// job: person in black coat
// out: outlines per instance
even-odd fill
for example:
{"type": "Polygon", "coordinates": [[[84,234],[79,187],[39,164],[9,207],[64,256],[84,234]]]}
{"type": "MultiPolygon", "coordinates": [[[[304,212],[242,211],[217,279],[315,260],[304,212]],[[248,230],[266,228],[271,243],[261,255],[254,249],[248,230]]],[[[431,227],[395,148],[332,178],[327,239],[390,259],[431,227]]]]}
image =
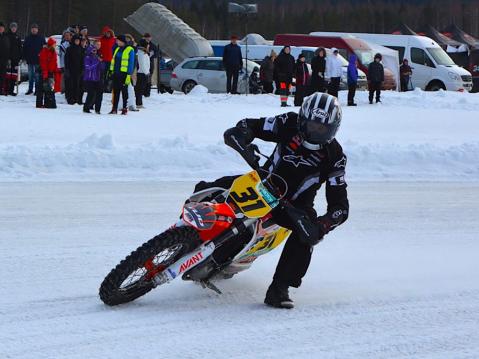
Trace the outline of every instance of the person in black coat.
{"type": "MultiPolygon", "coordinates": [[[[10,30],[7,34],[10,42],[10,73],[15,74],[18,72],[18,68],[20,61],[22,57],[22,41],[20,37],[17,33],[18,25],[13,21],[10,25],[10,30]]],[[[15,81],[10,79],[8,89],[8,94],[15,96],[16,94],[14,90],[15,88],[15,81]]]]}
{"type": "Polygon", "coordinates": [[[307,65],[305,61],[305,56],[302,54],[300,54],[296,63],[295,68],[296,89],[294,101],[294,106],[300,106],[303,104],[303,100],[308,94],[310,80],[309,70],[307,65]]]}
{"type": "Polygon", "coordinates": [[[223,64],[226,71],[227,80],[226,89],[227,93],[238,94],[237,89],[239,73],[243,66],[243,63],[241,49],[237,44],[238,37],[232,35],[231,39],[231,43],[224,47],[223,60],[223,64]]]}
{"type": "Polygon", "coordinates": [[[37,24],[32,24],[31,29],[31,34],[25,38],[23,45],[23,58],[28,65],[28,69],[29,85],[28,90],[26,94],[29,95],[33,93],[33,89],[35,84],[35,91],[37,90],[37,86],[39,83],[39,54],[43,47],[46,43],[45,38],[39,34],[39,28],[37,24]]]}
{"type": "Polygon", "coordinates": [[[9,60],[10,50],[10,43],[9,38],[5,32],[5,27],[4,23],[0,22],[0,95],[7,95],[7,91],[5,91],[6,75],[9,60]]]}
{"type": "Polygon", "coordinates": [[[319,48],[315,51],[315,55],[311,61],[311,67],[312,71],[311,78],[311,93],[318,92],[325,92],[326,89],[325,84],[326,58],[327,54],[325,48],[319,48]]]}
{"type": "Polygon", "coordinates": [[[67,48],[65,56],[65,94],[67,102],[72,105],[76,103],[81,104],[81,96],[82,92],[81,87],[81,81],[84,65],[84,50],[81,46],[81,37],[78,35],[74,35],[72,39],[71,45],[67,48]]]}
{"type": "Polygon", "coordinates": [[[369,64],[368,69],[368,74],[369,96],[369,103],[371,104],[373,103],[374,93],[376,93],[376,103],[381,102],[380,98],[381,94],[382,83],[384,82],[384,68],[380,61],[382,60],[382,55],[378,53],[374,56],[374,61],[369,64]]]}
{"type": "Polygon", "coordinates": [[[295,62],[294,58],[290,53],[290,46],[285,46],[280,53],[274,62],[275,79],[279,84],[279,91],[281,103],[281,107],[287,107],[287,101],[289,94],[289,90],[292,83],[293,75],[295,67],[295,62]]]}
{"type": "Polygon", "coordinates": [[[260,79],[263,89],[265,93],[273,93],[274,70],[274,60],[276,59],[277,55],[273,49],[268,57],[267,55],[263,60],[261,64],[260,71],[260,79]]]}

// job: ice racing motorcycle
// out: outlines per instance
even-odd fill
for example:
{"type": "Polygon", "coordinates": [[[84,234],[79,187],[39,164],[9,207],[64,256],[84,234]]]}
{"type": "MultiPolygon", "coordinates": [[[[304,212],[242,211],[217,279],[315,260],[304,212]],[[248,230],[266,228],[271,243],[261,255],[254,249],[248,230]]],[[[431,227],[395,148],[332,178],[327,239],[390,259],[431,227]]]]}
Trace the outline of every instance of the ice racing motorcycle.
{"type": "MultiPolygon", "coordinates": [[[[274,182],[274,175],[259,176],[262,170],[255,170],[235,179],[230,189],[211,188],[195,193],[186,201],[179,221],[168,230],[145,243],[120,262],[105,278],[99,289],[100,298],[106,304],[112,306],[132,301],[144,295],[156,287],[167,283],[179,277],[199,283],[205,288],[221,293],[214,283],[214,279],[225,279],[249,268],[259,256],[266,254],[278,246],[289,237],[291,231],[278,225],[273,221],[272,211],[278,206],[285,210],[292,222],[299,224],[299,229],[308,233],[308,224],[302,212],[287,204],[274,182]]],[[[287,193],[287,184],[279,177],[285,187],[283,193],[287,193]]]]}

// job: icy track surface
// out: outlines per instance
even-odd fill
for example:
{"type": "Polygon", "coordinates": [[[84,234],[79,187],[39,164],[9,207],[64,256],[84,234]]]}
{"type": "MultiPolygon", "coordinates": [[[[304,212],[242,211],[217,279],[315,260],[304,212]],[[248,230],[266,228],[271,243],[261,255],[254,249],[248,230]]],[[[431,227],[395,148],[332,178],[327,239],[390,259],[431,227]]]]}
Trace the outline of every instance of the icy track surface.
{"type": "MultiPolygon", "coordinates": [[[[214,177],[246,171],[246,167],[240,157],[223,144],[223,132],[243,118],[278,115],[285,110],[279,107],[279,99],[273,95],[237,96],[202,94],[184,96],[180,94],[153,96],[145,100],[146,109],[126,116],[86,115],[81,112],[81,106],[67,106],[62,96],[57,96],[59,106],[58,110],[38,110],[34,108],[34,98],[22,95],[17,97],[0,97],[0,181],[123,180],[162,179],[199,179],[203,177],[214,177]]],[[[408,93],[383,92],[383,104],[369,106],[366,92],[357,92],[358,108],[345,107],[346,92],[340,92],[344,115],[338,138],[349,158],[348,178],[362,180],[479,180],[479,94],[443,92],[428,93],[419,90],[408,93]]],[[[110,97],[106,95],[101,112],[106,113],[111,109],[110,97]]],[[[270,151],[273,145],[264,145],[259,142],[265,151],[270,151]]]]}
{"type": "Polygon", "coordinates": [[[0,358],[7,358],[269,358],[405,358],[433,358],[476,359],[479,354],[479,223],[476,218],[479,184],[438,183],[352,183],[349,188],[352,207],[350,220],[316,247],[311,267],[302,287],[291,292],[298,307],[291,311],[271,309],[261,304],[281,250],[259,259],[251,269],[230,280],[216,283],[224,292],[222,296],[180,280],[155,290],[136,302],[113,308],[104,306],[96,295],[99,285],[109,270],[130,251],[174,222],[182,202],[192,187],[193,183],[97,182],[93,183],[60,183],[0,184],[0,261],[2,268],[0,287],[0,358]]]}

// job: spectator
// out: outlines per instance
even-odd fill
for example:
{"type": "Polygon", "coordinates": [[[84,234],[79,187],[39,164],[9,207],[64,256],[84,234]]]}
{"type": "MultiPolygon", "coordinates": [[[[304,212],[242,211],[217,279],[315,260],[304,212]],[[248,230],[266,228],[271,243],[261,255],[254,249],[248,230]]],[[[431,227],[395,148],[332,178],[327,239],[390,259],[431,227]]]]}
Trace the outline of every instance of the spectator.
{"type": "Polygon", "coordinates": [[[39,108],[56,108],[55,94],[54,89],[54,77],[58,70],[56,47],[56,42],[53,38],[49,38],[46,46],[44,46],[40,52],[39,57],[40,76],[39,83],[37,90],[36,107],[39,108]]]}
{"type": "Polygon", "coordinates": [[[137,79],[135,88],[135,92],[136,102],[137,108],[144,108],[143,103],[143,97],[146,91],[148,83],[148,78],[150,74],[150,64],[151,66],[150,57],[149,42],[145,39],[141,39],[137,50],[138,64],[137,79]]]}
{"type": "Polygon", "coordinates": [[[404,92],[408,91],[410,89],[409,85],[411,80],[412,70],[410,66],[408,65],[408,61],[407,59],[403,59],[403,63],[400,67],[400,79],[401,91],[404,92]]]}
{"type": "Polygon", "coordinates": [[[326,61],[326,50],[323,48],[319,48],[315,51],[315,55],[311,61],[311,67],[312,71],[311,80],[311,93],[318,92],[326,92],[325,83],[326,61]]]}
{"type": "Polygon", "coordinates": [[[274,75],[275,79],[279,84],[279,91],[281,103],[281,107],[286,107],[288,106],[287,102],[289,94],[290,87],[292,83],[294,69],[295,67],[295,62],[294,58],[290,53],[290,46],[285,46],[277,57],[274,62],[274,75]]]}
{"type": "Polygon", "coordinates": [[[122,115],[126,115],[128,111],[127,109],[128,93],[127,87],[131,82],[131,76],[134,70],[135,56],[133,47],[127,45],[127,41],[125,35],[121,35],[117,37],[117,47],[115,50],[110,67],[110,71],[112,72],[113,86],[113,106],[110,114],[117,114],[120,94],[123,96],[123,104],[122,115]]]}
{"type": "Polygon", "coordinates": [[[384,69],[382,63],[381,65],[382,55],[379,53],[377,53],[374,58],[374,61],[369,64],[368,69],[368,74],[369,96],[369,103],[372,104],[373,102],[374,93],[376,93],[376,103],[381,102],[380,97],[382,84],[384,80],[384,69]]]}
{"type": "Polygon", "coordinates": [[[129,34],[125,35],[127,41],[127,45],[133,48],[134,52],[134,63],[133,72],[131,75],[131,80],[127,87],[128,87],[128,110],[133,112],[137,112],[139,111],[136,105],[135,92],[134,88],[136,84],[137,80],[137,45],[133,36],[129,34]]]}
{"type": "Polygon", "coordinates": [[[62,75],[61,88],[62,93],[66,92],[65,91],[65,60],[66,52],[69,46],[72,39],[72,29],[68,29],[63,32],[61,43],[58,47],[59,65],[59,71],[60,71],[62,75]]]}
{"type": "Polygon", "coordinates": [[[243,62],[242,58],[241,49],[237,44],[238,37],[233,35],[231,38],[231,43],[224,47],[223,60],[223,64],[226,71],[227,83],[226,89],[228,93],[234,94],[238,94],[237,88],[238,82],[239,72],[243,66],[243,62]]]}
{"type": "Polygon", "coordinates": [[[342,73],[342,63],[339,57],[339,52],[337,48],[332,48],[332,56],[327,57],[326,72],[326,77],[330,78],[329,88],[328,89],[328,93],[336,97],[337,99],[342,73]]]}
{"type": "Polygon", "coordinates": [[[9,38],[5,32],[5,26],[3,22],[0,22],[0,95],[7,95],[8,91],[7,90],[7,86],[6,76],[10,54],[10,43],[9,38]]]}
{"type": "Polygon", "coordinates": [[[87,26],[81,26],[80,29],[80,35],[82,39],[82,44],[84,40],[84,46],[83,44],[84,49],[85,49],[91,45],[90,40],[88,34],[88,30],[87,26]]]}
{"type": "Polygon", "coordinates": [[[354,101],[354,99],[356,91],[358,79],[358,68],[357,70],[358,63],[356,55],[352,54],[351,54],[349,58],[349,62],[347,71],[348,93],[348,106],[357,106],[357,105],[354,101]]]}
{"type": "Polygon", "coordinates": [[[29,83],[28,90],[26,96],[32,94],[35,87],[35,93],[38,89],[39,75],[39,54],[45,44],[45,38],[39,34],[39,28],[37,24],[32,24],[31,29],[31,34],[24,39],[23,50],[23,59],[27,62],[28,66],[28,73],[29,83]]]}
{"type": "Polygon", "coordinates": [[[77,103],[82,105],[81,92],[81,77],[84,65],[84,59],[83,50],[81,46],[81,37],[75,34],[72,39],[71,45],[67,48],[65,58],[65,84],[66,82],[65,94],[68,104],[73,105],[77,103]]]}
{"type": "Polygon", "coordinates": [[[273,93],[273,88],[274,66],[274,61],[278,55],[276,53],[273,49],[268,57],[267,55],[263,60],[261,64],[260,71],[260,78],[263,89],[265,93],[273,93]]]}
{"type": "Polygon", "coordinates": [[[306,60],[304,55],[300,54],[296,63],[295,69],[296,89],[294,101],[294,106],[302,106],[304,97],[308,95],[309,83],[309,70],[307,65],[305,61],[306,60]]]}
{"type": "Polygon", "coordinates": [[[16,22],[12,22],[9,27],[9,31],[7,35],[9,39],[10,49],[10,57],[9,55],[10,65],[8,69],[7,69],[10,74],[10,78],[8,82],[7,94],[9,95],[16,96],[15,89],[15,84],[17,80],[18,67],[22,56],[22,41],[17,32],[18,26],[16,22]]]}
{"type": "Polygon", "coordinates": [[[111,92],[111,84],[108,76],[109,72],[110,64],[112,59],[114,48],[116,42],[115,35],[113,30],[107,26],[104,26],[102,30],[102,37],[100,38],[101,46],[100,51],[100,55],[103,59],[106,71],[104,71],[104,76],[103,80],[104,86],[104,92],[111,92]]]}
{"type": "Polygon", "coordinates": [[[157,60],[160,61],[160,52],[158,46],[152,43],[152,38],[151,34],[147,33],[145,33],[143,37],[148,43],[149,47],[150,68],[150,72],[148,78],[144,96],[149,97],[151,93],[152,79],[155,68],[155,59],[159,59],[157,60]]]}
{"type": "Polygon", "coordinates": [[[86,49],[86,54],[84,62],[84,68],[83,81],[87,95],[83,109],[83,113],[90,113],[90,109],[94,107],[96,114],[100,114],[103,95],[103,75],[104,65],[99,54],[99,50],[101,46],[100,41],[95,41],[94,45],[90,46],[86,49]]]}

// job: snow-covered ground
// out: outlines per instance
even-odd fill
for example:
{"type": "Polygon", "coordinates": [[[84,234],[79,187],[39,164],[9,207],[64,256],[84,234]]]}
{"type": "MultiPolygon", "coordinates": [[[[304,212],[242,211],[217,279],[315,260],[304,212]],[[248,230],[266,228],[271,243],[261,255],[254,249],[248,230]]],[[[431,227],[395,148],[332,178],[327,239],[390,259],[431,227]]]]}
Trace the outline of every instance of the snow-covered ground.
{"type": "Polygon", "coordinates": [[[302,287],[291,292],[298,306],[291,311],[266,308],[262,302],[280,253],[279,249],[258,260],[251,269],[230,280],[217,283],[224,293],[220,297],[213,292],[180,280],[155,290],[133,303],[113,308],[104,306],[96,294],[104,275],[126,254],[173,222],[183,201],[193,184],[182,182],[97,182],[93,183],[0,183],[0,259],[2,270],[0,285],[0,357],[5,358],[155,358],[335,358],[347,359],[368,358],[432,358],[477,359],[479,352],[479,223],[476,218],[479,184],[435,183],[356,183],[349,186],[352,209],[350,220],[316,247],[309,272],[302,287]]]}
{"type": "MultiPolygon", "coordinates": [[[[246,169],[239,156],[222,143],[222,132],[244,117],[271,116],[282,112],[278,98],[271,95],[243,96],[200,94],[196,96],[179,94],[156,96],[146,100],[146,110],[126,116],[84,115],[79,106],[69,106],[59,97],[59,110],[36,110],[33,97],[0,98],[0,180],[75,180],[194,179],[240,172],[246,169]]],[[[405,93],[385,92],[382,105],[368,105],[366,92],[358,92],[358,108],[344,107],[344,118],[338,137],[349,157],[348,178],[363,180],[458,180],[479,179],[479,95],[447,92],[428,93],[419,91],[405,93]]],[[[106,114],[110,109],[109,96],[106,96],[102,111],[106,114]]],[[[341,91],[340,100],[345,103],[346,93],[341,91]]]]}
{"type": "MultiPolygon", "coordinates": [[[[316,247],[312,264],[302,287],[291,292],[298,306],[292,312],[266,308],[262,302],[281,249],[257,261],[252,269],[218,285],[225,292],[221,296],[180,280],[157,290],[130,304],[114,308],[104,307],[96,293],[105,275],[126,254],[173,223],[195,180],[248,171],[240,157],[222,143],[222,132],[244,117],[271,116],[282,111],[275,96],[180,95],[153,96],[145,101],[147,109],[126,116],[84,115],[79,106],[67,106],[60,97],[58,110],[35,110],[33,97],[0,97],[0,258],[2,279],[0,283],[0,358],[138,358],[146,355],[161,358],[442,358],[479,358],[479,220],[479,95],[444,92],[430,93],[416,91],[404,94],[385,92],[382,105],[368,105],[365,92],[357,93],[358,108],[344,107],[343,123],[338,136],[348,156],[348,176],[351,207],[350,219],[316,247]]],[[[110,111],[107,95],[102,112],[110,111]]],[[[272,144],[260,144],[267,153],[272,144]]],[[[317,200],[322,213],[323,200],[317,200]]],[[[339,94],[344,104],[346,93],[339,94]]]]}

